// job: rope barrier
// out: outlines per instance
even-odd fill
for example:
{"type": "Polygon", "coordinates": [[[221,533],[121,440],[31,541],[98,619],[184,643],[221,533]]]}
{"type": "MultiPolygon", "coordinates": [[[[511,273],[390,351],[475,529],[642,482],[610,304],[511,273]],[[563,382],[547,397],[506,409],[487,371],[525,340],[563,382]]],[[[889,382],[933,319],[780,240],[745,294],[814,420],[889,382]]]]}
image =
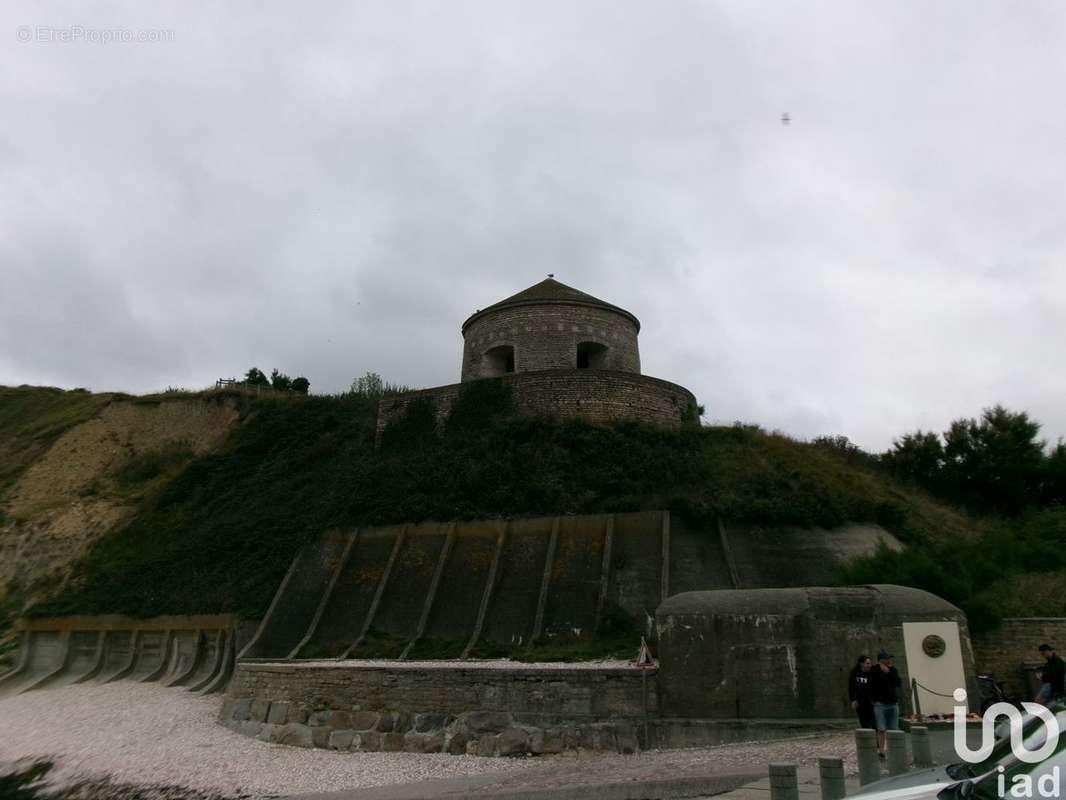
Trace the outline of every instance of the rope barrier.
{"type": "Polygon", "coordinates": [[[913,685],[918,688],[920,688],[929,693],[936,696],[941,697],[954,699],[954,694],[948,694],[940,693],[930,689],[919,682],[915,679],[912,678],[913,685]]]}

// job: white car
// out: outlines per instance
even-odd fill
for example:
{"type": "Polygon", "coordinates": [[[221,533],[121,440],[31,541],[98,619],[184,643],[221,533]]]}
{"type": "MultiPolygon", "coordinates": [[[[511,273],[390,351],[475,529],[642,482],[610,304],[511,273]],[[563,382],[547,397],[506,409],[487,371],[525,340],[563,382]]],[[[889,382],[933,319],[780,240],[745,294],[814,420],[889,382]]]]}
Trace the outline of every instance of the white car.
{"type": "MultiPolygon", "coordinates": [[[[900,800],[904,798],[934,795],[946,785],[977,781],[1002,766],[1006,767],[1015,761],[1011,749],[1008,725],[996,727],[996,743],[990,755],[983,761],[977,764],[961,762],[912,771],[880,780],[862,787],[854,796],[861,796],[866,800],[900,800]]],[[[1023,718],[1024,743],[1027,750],[1035,750],[1042,746],[1046,738],[1046,728],[1038,717],[1026,713],[1023,718]]],[[[1061,730],[1066,734],[1066,706],[1055,704],[1048,707],[1054,711],[1061,730]]]]}

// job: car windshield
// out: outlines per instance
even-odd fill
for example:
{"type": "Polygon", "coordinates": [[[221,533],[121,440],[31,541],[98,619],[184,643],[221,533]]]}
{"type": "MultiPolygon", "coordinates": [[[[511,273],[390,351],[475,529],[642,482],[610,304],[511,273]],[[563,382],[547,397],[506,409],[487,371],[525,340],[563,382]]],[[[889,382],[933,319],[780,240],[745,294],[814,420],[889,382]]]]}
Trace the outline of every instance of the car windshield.
{"type": "MultiPolygon", "coordinates": [[[[1004,769],[1003,776],[1005,792],[1009,794],[1017,776],[1028,776],[1034,785],[1045,775],[1053,774],[1056,770],[1060,772],[1066,765],[1066,737],[1061,737],[1054,753],[1039,763],[1031,764],[1022,761],[1011,755],[1000,764],[1004,769]]],[[[1000,773],[995,770],[974,782],[972,797],[982,800],[1001,800],[1003,795],[999,789],[1000,773]]],[[[1038,745],[1026,749],[1035,749],[1038,745]]]]}

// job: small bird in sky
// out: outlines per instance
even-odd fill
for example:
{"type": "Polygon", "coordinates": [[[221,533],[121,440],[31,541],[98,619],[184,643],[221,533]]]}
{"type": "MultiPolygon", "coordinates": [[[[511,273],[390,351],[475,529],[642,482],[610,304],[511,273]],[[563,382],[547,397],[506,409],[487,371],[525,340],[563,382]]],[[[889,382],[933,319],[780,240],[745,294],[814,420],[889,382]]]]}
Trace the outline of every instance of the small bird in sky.
{"type": "Polygon", "coordinates": [[[791,121],[790,113],[786,112],[781,115],[781,123],[786,126],[790,125],[791,121]]]}

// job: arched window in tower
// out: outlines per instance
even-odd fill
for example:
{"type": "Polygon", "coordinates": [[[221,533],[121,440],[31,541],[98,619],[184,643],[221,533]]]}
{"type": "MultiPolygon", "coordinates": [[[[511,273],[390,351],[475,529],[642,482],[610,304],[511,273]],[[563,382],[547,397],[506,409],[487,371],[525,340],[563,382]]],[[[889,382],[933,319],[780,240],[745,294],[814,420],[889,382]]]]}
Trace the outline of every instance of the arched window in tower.
{"type": "Polygon", "coordinates": [[[515,359],[513,346],[507,345],[502,345],[491,348],[483,354],[483,377],[493,377],[515,372],[515,359]]]}
{"type": "Polygon", "coordinates": [[[599,343],[593,342],[582,342],[577,345],[577,357],[576,366],[580,369],[605,369],[607,366],[607,357],[608,347],[599,343]]]}

